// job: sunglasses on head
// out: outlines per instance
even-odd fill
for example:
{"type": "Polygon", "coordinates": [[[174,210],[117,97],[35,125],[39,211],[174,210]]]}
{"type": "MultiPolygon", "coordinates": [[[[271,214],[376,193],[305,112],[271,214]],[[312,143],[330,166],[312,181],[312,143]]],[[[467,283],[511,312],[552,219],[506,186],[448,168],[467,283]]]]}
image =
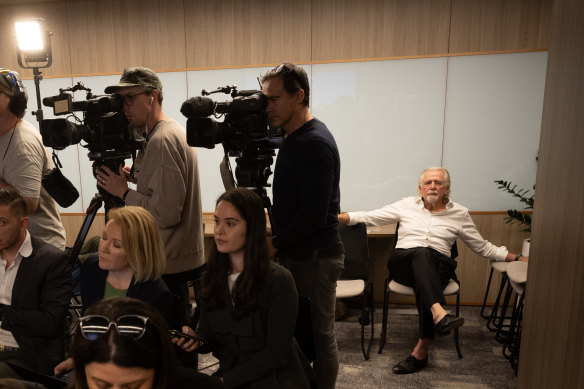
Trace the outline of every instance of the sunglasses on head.
{"type": "Polygon", "coordinates": [[[10,86],[11,84],[11,88],[18,88],[18,82],[12,71],[9,70],[4,68],[0,68],[0,76],[7,81],[10,86]]]}
{"type": "Polygon", "coordinates": [[[110,320],[109,318],[101,315],[89,315],[79,318],[79,326],[82,336],[89,340],[96,340],[102,335],[108,333],[112,325],[113,325],[119,335],[127,337],[136,340],[141,338],[144,334],[146,330],[146,326],[148,321],[148,317],[137,315],[126,315],[118,317],[115,321],[110,320]]]}

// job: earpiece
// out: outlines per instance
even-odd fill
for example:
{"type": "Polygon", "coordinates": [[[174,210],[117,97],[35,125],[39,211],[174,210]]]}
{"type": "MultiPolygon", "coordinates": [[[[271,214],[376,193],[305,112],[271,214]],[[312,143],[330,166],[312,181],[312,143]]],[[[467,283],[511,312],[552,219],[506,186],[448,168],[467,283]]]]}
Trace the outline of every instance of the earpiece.
{"type": "Polygon", "coordinates": [[[154,98],[152,97],[150,97],[150,105],[152,105],[154,100],[154,98]]]}

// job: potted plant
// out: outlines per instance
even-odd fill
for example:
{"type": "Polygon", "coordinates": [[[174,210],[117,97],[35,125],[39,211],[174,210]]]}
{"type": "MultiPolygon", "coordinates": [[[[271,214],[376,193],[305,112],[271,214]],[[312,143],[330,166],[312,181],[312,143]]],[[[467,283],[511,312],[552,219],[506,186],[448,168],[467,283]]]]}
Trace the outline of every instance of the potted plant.
{"type": "MultiPolygon", "coordinates": [[[[506,192],[519,199],[519,201],[525,204],[525,207],[523,211],[519,211],[514,209],[507,211],[508,216],[505,217],[505,223],[512,223],[517,222],[525,226],[522,232],[531,232],[531,224],[532,218],[530,213],[524,212],[528,210],[533,210],[535,189],[535,185],[533,186],[533,190],[521,189],[522,188],[517,189],[517,185],[513,185],[511,181],[497,180],[495,182],[498,186],[498,188],[506,192]]],[[[528,257],[530,239],[526,239],[524,242],[524,246],[521,254],[528,257]]]]}

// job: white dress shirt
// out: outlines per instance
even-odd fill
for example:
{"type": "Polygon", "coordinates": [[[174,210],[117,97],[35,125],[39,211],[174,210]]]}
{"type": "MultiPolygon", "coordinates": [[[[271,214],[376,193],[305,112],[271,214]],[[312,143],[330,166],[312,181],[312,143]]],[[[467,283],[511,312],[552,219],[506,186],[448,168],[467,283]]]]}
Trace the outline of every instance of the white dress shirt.
{"type": "Polygon", "coordinates": [[[467,209],[461,205],[451,201],[446,204],[446,210],[434,214],[425,208],[421,197],[408,197],[379,209],[367,212],[349,212],[350,221],[349,226],[362,222],[368,225],[377,226],[400,222],[396,248],[430,247],[449,257],[451,248],[458,236],[477,254],[498,261],[505,261],[508,251],[504,246],[499,247],[492,244],[483,238],[478,231],[467,209]]]}

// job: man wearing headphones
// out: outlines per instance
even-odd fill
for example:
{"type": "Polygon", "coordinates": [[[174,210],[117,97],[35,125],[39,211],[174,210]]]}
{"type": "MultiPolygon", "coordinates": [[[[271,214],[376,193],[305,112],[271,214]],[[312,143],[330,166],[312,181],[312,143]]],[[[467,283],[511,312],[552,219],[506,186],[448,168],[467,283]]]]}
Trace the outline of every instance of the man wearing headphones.
{"type": "Polygon", "coordinates": [[[166,271],[163,277],[171,292],[180,296],[185,309],[181,316],[185,322],[188,299],[187,281],[199,279],[200,267],[204,264],[203,229],[197,156],[195,149],[187,144],[185,130],[179,123],[165,115],[161,106],[163,99],[162,84],[159,78],[151,69],[139,67],[125,69],[119,83],[105,88],[105,93],[117,93],[123,100],[123,108],[130,125],[138,131],[143,131],[147,142],[143,150],[139,150],[131,175],[129,167],[122,167],[115,173],[104,165],[96,171],[99,186],[112,195],[123,199],[127,205],[142,206],[152,213],[158,223],[165,246],[167,261],[166,271]],[[128,180],[133,181],[137,184],[136,191],[128,188],[128,180]]]}
{"type": "Polygon", "coordinates": [[[15,187],[25,199],[30,215],[29,232],[35,237],[53,245],[61,250],[65,248],[65,232],[60,218],[58,206],[41,184],[43,174],[54,167],[49,152],[44,146],[39,132],[28,122],[23,119],[27,106],[28,95],[18,72],[0,68],[0,188],[10,184],[15,187]]]}

